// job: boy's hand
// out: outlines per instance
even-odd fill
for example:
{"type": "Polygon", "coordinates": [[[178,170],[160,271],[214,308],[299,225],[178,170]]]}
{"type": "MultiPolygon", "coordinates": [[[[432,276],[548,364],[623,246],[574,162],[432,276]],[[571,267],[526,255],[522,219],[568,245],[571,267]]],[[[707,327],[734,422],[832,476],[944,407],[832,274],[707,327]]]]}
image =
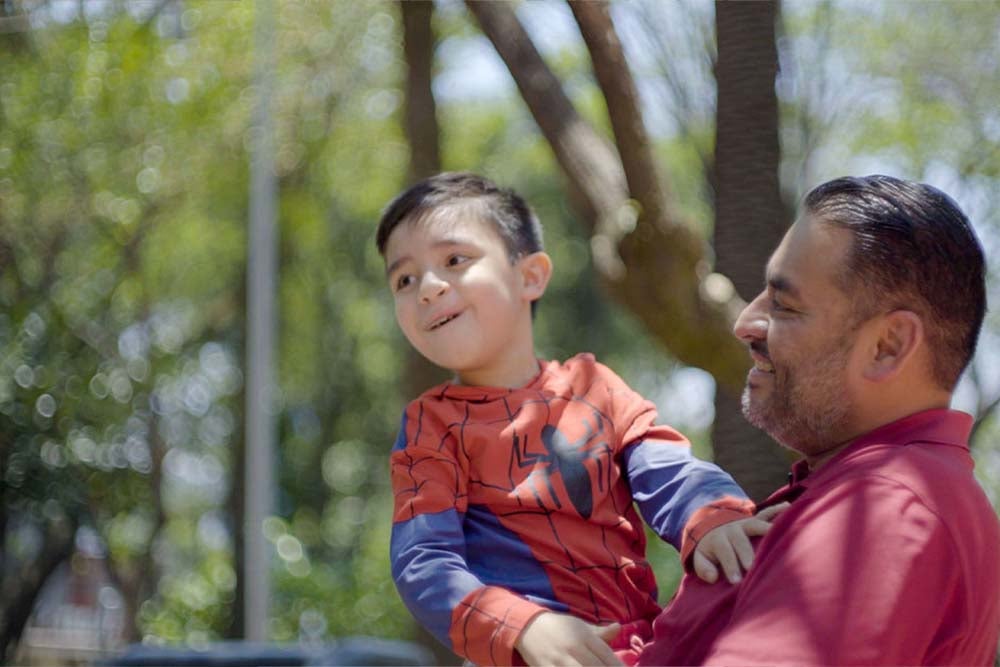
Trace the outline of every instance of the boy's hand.
{"type": "Polygon", "coordinates": [[[765,535],[770,529],[773,518],[789,507],[789,503],[782,503],[763,510],[755,516],[721,525],[708,532],[697,545],[693,558],[694,570],[698,577],[708,583],[714,583],[718,578],[717,564],[721,567],[726,578],[732,584],[738,583],[742,577],[741,572],[749,569],[753,565],[754,553],[749,537],[765,535]]]}
{"type": "Polygon", "coordinates": [[[591,625],[573,616],[552,612],[545,612],[532,619],[522,632],[514,646],[528,666],[587,666],[591,665],[610,666],[624,665],[607,644],[618,634],[621,625],[616,623],[606,626],[591,625]]]}

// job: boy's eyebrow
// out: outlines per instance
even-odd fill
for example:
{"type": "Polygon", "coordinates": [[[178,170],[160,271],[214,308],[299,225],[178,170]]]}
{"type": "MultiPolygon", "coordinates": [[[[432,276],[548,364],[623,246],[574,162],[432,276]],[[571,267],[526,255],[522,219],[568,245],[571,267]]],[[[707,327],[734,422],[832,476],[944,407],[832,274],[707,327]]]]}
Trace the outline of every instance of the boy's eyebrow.
{"type": "MultiPolygon", "coordinates": [[[[469,245],[473,242],[468,239],[460,237],[448,237],[437,240],[430,246],[435,249],[446,247],[465,245],[469,245]]],[[[409,255],[403,255],[387,265],[385,273],[387,277],[392,274],[399,266],[409,259],[409,255]]]]}
{"type": "Polygon", "coordinates": [[[408,259],[408,256],[404,256],[397,259],[391,263],[387,265],[385,272],[386,277],[390,276],[400,265],[408,259]]]}

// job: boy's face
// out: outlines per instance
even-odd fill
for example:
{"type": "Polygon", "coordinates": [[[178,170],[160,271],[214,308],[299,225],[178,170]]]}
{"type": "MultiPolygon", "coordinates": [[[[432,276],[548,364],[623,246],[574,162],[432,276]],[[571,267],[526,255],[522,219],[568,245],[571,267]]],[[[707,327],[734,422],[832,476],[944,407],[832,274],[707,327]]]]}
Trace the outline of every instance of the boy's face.
{"type": "Polygon", "coordinates": [[[541,296],[548,279],[550,267],[548,257],[541,252],[526,256],[512,264],[500,236],[489,223],[456,210],[445,210],[415,222],[404,222],[391,232],[385,248],[388,281],[394,297],[396,318],[407,339],[421,354],[434,363],[455,372],[463,384],[487,386],[515,386],[526,368],[534,369],[527,381],[537,369],[531,333],[530,302],[541,296]]]}

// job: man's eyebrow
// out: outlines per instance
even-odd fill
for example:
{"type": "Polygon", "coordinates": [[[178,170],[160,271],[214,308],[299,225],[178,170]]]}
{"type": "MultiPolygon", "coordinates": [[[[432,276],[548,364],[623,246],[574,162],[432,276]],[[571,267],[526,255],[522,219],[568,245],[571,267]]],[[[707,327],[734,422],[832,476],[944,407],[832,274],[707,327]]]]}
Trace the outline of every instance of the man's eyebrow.
{"type": "Polygon", "coordinates": [[[792,298],[799,299],[801,296],[798,289],[785,277],[780,275],[772,275],[767,278],[767,284],[772,290],[790,295],[792,298]]]}

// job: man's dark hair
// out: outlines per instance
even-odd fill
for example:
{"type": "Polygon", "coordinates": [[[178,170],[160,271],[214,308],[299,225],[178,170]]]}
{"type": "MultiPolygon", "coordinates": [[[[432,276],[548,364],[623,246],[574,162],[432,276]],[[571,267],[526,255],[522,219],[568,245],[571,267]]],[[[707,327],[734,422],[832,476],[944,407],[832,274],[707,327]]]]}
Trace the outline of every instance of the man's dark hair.
{"type": "Polygon", "coordinates": [[[974,353],[986,308],[984,252],[968,219],[951,198],[932,186],[881,175],[864,177],[846,177],[830,181],[815,188],[805,197],[804,212],[815,220],[847,229],[854,236],[839,286],[855,300],[855,315],[865,320],[881,311],[904,309],[917,313],[923,322],[932,359],[932,377],[943,388],[952,390],[974,353]]]}
{"type": "Polygon", "coordinates": [[[482,176],[467,172],[445,172],[420,181],[403,192],[388,204],[381,217],[376,233],[376,244],[380,254],[384,255],[389,236],[401,223],[421,220],[433,212],[456,206],[468,207],[470,213],[493,225],[505,245],[509,260],[514,262],[523,256],[543,250],[541,227],[536,217],[524,200],[514,190],[502,188],[482,176]]]}

